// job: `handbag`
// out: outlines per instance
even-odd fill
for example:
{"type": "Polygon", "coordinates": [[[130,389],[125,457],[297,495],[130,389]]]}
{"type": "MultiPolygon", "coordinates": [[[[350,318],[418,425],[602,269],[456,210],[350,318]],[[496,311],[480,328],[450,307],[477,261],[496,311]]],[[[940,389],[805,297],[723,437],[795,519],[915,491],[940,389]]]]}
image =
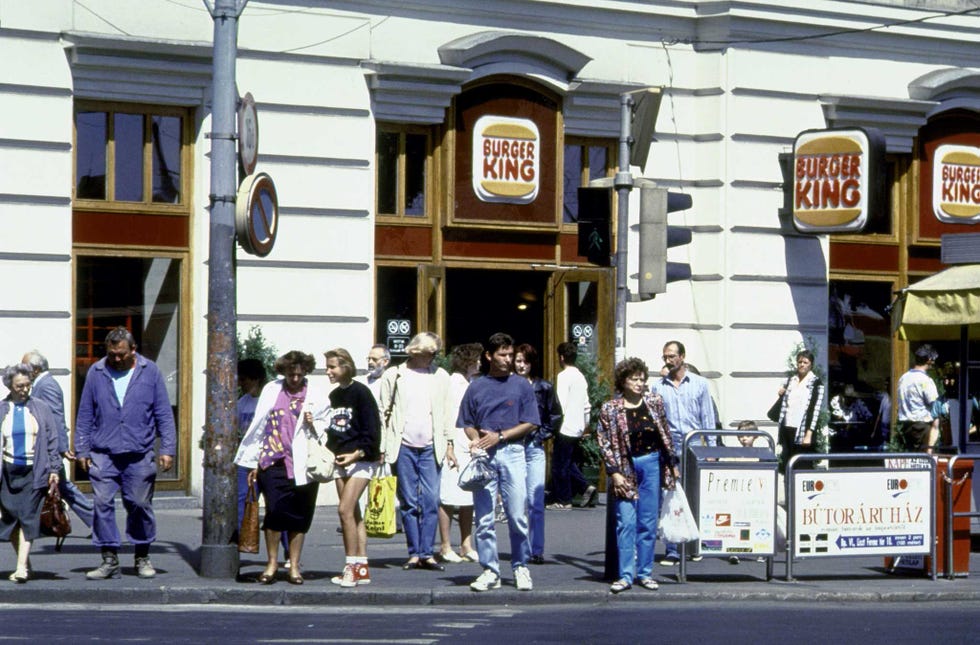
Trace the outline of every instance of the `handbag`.
{"type": "MultiPolygon", "coordinates": [[[[778,423],[782,407],[783,395],[780,395],[769,409],[767,413],[767,418],[774,423],[778,423]]],[[[787,379],[784,389],[788,389],[790,379],[787,379]]]]}
{"type": "Polygon", "coordinates": [[[60,552],[66,536],[70,534],[72,529],[67,504],[61,497],[57,487],[53,486],[49,488],[42,507],[40,517],[40,528],[41,534],[57,538],[55,546],[55,550],[60,552]]]}
{"type": "Polygon", "coordinates": [[[334,454],[327,446],[327,432],[318,435],[313,427],[308,426],[306,430],[307,434],[307,476],[310,480],[322,483],[329,482],[336,478],[336,458],[334,454]]]}
{"type": "Polygon", "coordinates": [[[242,553],[259,553],[259,506],[255,490],[255,485],[249,485],[245,503],[238,541],[238,551],[242,553]]]}
{"type": "Polygon", "coordinates": [[[489,483],[496,479],[496,472],[490,464],[489,457],[484,451],[483,453],[473,455],[471,460],[463,469],[460,473],[458,480],[458,485],[460,489],[470,492],[474,492],[483,488],[489,483]]]}
{"type": "Polygon", "coordinates": [[[662,539],[668,542],[677,544],[692,541],[699,537],[698,527],[691,511],[681,484],[677,483],[674,489],[666,491],[663,497],[658,529],[658,533],[662,539]]]}
{"type": "Polygon", "coordinates": [[[396,534],[395,511],[395,496],[397,485],[397,478],[390,474],[390,469],[386,463],[379,471],[377,475],[370,480],[368,489],[369,493],[364,522],[368,537],[383,538],[391,538],[396,534]]]}

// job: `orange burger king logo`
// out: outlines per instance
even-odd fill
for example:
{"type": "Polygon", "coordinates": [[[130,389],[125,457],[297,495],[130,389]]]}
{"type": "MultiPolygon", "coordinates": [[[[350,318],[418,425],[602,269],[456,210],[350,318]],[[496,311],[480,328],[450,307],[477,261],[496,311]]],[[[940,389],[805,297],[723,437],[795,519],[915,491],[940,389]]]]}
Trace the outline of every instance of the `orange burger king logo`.
{"type": "Polygon", "coordinates": [[[945,144],[937,146],[933,158],[933,179],[932,202],[934,215],[942,222],[970,224],[980,222],[980,148],[962,145],[945,144]]]}
{"type": "Polygon", "coordinates": [[[526,204],[533,202],[538,195],[540,171],[540,135],[536,124],[531,120],[490,115],[484,115],[477,120],[473,129],[472,162],[472,184],[474,192],[481,201],[526,204]]]}

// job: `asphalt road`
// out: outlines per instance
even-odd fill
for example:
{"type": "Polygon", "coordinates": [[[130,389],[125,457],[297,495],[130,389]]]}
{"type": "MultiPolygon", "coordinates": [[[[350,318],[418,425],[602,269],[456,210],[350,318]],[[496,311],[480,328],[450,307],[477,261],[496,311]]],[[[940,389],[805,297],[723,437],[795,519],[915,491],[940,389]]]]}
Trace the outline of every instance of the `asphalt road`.
{"type": "Polygon", "coordinates": [[[443,608],[423,607],[281,607],[243,608],[224,606],[160,606],[123,610],[95,605],[55,607],[0,605],[0,637],[4,642],[223,643],[388,643],[418,645],[449,643],[579,643],[718,642],[728,645],[778,643],[804,645],[942,642],[946,645],[976,642],[976,618],[980,603],[836,603],[742,602],[720,603],[632,602],[624,595],[622,603],[565,607],[548,606],[443,608]]]}

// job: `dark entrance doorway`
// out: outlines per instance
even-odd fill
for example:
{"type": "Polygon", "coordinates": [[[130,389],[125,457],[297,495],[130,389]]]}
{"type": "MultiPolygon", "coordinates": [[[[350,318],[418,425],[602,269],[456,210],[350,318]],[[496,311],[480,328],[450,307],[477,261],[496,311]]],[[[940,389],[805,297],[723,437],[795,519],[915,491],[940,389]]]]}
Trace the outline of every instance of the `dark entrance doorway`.
{"type": "Polygon", "coordinates": [[[545,302],[549,274],[545,272],[473,269],[446,269],[446,347],[471,342],[485,342],[490,335],[496,332],[505,332],[514,337],[516,343],[531,343],[543,355],[545,335],[545,302]]]}

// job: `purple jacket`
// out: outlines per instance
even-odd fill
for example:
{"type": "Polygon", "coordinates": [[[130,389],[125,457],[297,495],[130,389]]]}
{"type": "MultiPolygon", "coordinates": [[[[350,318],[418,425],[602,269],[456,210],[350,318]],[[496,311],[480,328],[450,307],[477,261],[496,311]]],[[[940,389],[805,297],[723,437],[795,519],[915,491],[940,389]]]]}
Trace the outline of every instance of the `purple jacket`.
{"type": "Polygon", "coordinates": [[[94,452],[113,454],[132,453],[144,454],[153,450],[155,438],[159,435],[161,442],[159,455],[175,455],[176,430],[172,411],[162,375],[153,362],[137,353],[134,372],[128,385],[122,407],[118,403],[112,379],[105,365],[105,358],[100,360],[89,369],[79,403],[75,432],[75,447],[78,458],[87,458],[94,452]]]}

